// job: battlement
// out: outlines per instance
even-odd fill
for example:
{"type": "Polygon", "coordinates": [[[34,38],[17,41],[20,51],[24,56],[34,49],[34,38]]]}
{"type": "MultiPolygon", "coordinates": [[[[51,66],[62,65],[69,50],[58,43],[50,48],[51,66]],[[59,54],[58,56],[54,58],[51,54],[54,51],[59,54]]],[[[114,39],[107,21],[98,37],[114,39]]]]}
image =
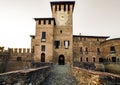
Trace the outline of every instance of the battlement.
{"type": "Polygon", "coordinates": [[[29,48],[9,48],[9,52],[16,53],[31,53],[31,49],[29,48]]]}
{"type": "Polygon", "coordinates": [[[56,23],[55,24],[55,19],[53,18],[34,18],[36,22],[40,25],[55,25],[56,23]]]}
{"type": "Polygon", "coordinates": [[[0,46],[0,52],[4,52],[4,47],[2,46],[0,46]]]}
{"type": "Polygon", "coordinates": [[[68,13],[71,12],[73,12],[73,8],[74,8],[75,1],[58,1],[56,2],[51,2],[51,8],[53,13],[55,13],[57,11],[62,11],[60,10],[68,11],[68,13]]]}

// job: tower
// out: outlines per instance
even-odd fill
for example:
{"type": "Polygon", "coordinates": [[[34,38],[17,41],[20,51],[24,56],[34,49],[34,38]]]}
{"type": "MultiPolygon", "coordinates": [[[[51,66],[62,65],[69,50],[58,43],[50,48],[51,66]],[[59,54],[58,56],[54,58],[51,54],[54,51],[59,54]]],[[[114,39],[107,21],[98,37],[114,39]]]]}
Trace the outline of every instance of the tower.
{"type": "Polygon", "coordinates": [[[56,24],[56,25],[53,32],[53,39],[54,43],[53,50],[53,60],[55,63],[62,64],[72,64],[73,58],[72,60],[73,56],[73,27],[72,20],[73,10],[75,2],[73,1],[62,1],[58,2],[51,2],[52,15],[55,20],[56,24]]]}
{"type": "Polygon", "coordinates": [[[31,38],[32,38],[31,41],[31,46],[33,57],[34,62],[51,62],[53,61],[52,57],[53,59],[53,30],[55,25],[55,21],[54,18],[34,18],[36,23],[36,30],[35,35],[32,35],[31,38]]]}

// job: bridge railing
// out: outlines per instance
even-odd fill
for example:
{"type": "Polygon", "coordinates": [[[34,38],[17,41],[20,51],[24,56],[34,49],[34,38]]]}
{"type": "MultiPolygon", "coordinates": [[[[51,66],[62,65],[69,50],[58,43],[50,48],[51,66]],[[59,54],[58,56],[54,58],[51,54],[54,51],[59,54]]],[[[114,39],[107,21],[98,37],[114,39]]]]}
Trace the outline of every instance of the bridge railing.
{"type": "Polygon", "coordinates": [[[48,66],[43,66],[45,67],[35,68],[27,69],[23,70],[13,71],[0,74],[0,85],[39,85],[40,83],[44,81],[44,79],[48,76],[50,71],[50,67],[48,66]]]}

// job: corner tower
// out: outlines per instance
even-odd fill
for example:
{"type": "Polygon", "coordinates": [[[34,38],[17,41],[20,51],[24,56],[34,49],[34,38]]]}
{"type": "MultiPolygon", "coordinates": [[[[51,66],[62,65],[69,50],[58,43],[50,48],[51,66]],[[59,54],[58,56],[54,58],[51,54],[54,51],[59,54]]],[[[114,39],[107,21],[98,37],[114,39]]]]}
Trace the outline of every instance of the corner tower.
{"type": "Polygon", "coordinates": [[[54,32],[53,41],[54,39],[53,53],[54,57],[53,55],[53,60],[55,63],[62,64],[72,64],[73,60],[72,57],[73,59],[73,50],[72,52],[73,48],[73,25],[72,21],[73,22],[72,18],[74,6],[75,2],[73,1],[58,1],[56,2],[51,2],[51,6],[52,14],[53,18],[55,18],[56,25],[54,29],[54,30],[53,34],[54,32]]]}

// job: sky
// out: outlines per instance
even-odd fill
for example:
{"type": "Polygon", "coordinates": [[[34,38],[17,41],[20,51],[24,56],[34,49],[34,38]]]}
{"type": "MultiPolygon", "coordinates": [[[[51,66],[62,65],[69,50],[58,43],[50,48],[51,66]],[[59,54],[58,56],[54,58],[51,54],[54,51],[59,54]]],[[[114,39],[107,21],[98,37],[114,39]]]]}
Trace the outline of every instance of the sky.
{"type": "MultiPolygon", "coordinates": [[[[52,17],[52,14],[50,5],[50,1],[59,1],[57,0],[0,0],[0,46],[3,46],[11,48],[30,48],[31,44],[31,40],[30,35],[34,35],[35,33],[35,20],[32,18],[41,18],[52,17]]],[[[78,34],[94,36],[110,36],[110,38],[120,38],[120,0],[69,0],[70,1],[75,1],[75,5],[73,15],[73,34],[78,34]]],[[[64,0],[60,0],[63,1],[65,1],[64,0]]]]}

